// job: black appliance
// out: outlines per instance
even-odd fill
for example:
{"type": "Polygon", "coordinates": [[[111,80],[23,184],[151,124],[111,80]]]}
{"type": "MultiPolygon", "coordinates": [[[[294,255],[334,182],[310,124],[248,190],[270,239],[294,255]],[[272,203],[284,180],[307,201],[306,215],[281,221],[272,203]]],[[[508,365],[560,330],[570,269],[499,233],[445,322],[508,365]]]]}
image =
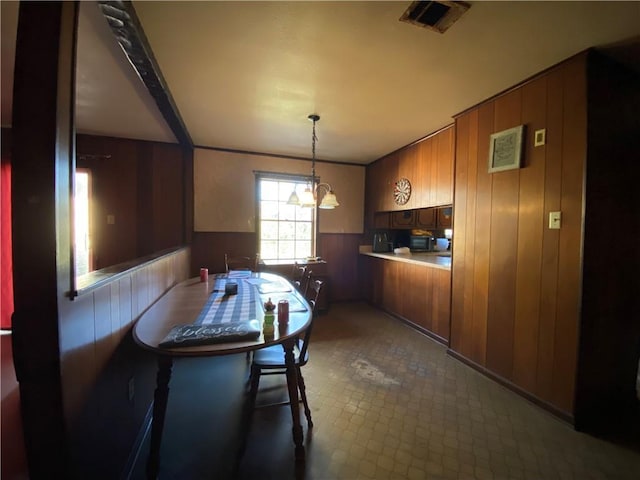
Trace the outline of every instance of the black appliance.
{"type": "Polygon", "coordinates": [[[412,252],[429,252],[434,250],[434,241],[433,237],[420,235],[411,235],[409,239],[409,247],[412,252]]]}
{"type": "Polygon", "coordinates": [[[388,234],[384,232],[380,233],[374,233],[373,240],[372,251],[379,253],[392,252],[392,243],[390,239],[388,234]]]}

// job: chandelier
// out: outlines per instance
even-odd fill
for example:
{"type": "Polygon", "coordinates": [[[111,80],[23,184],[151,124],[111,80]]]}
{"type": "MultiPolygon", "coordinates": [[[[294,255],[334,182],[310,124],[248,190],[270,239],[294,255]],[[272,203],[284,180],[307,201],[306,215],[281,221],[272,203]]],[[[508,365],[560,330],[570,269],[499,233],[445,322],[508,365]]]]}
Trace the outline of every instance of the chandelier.
{"type": "Polygon", "coordinates": [[[310,114],[307,118],[313,122],[312,145],[312,169],[311,182],[299,198],[295,190],[291,194],[287,202],[288,204],[295,205],[305,208],[315,208],[318,196],[322,189],[326,190],[318,208],[325,209],[333,209],[339,205],[336,196],[331,187],[328,183],[316,183],[315,163],[316,151],[316,143],[317,139],[316,132],[316,123],[321,118],[316,114],[310,114]]]}

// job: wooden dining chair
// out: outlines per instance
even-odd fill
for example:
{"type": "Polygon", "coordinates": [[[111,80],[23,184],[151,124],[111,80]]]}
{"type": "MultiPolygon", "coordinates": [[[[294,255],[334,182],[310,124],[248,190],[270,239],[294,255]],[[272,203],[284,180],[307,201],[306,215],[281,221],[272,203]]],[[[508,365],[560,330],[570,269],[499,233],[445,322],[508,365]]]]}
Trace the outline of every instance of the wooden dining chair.
{"type": "Polygon", "coordinates": [[[306,270],[304,275],[300,283],[299,291],[306,299],[310,299],[308,298],[309,292],[309,288],[312,283],[313,279],[313,270],[306,270]]]}
{"type": "Polygon", "coordinates": [[[292,269],[291,278],[292,283],[298,291],[301,291],[302,284],[307,270],[307,266],[301,265],[295,262],[292,269]]]}
{"type": "MultiPolygon", "coordinates": [[[[310,300],[312,320],[302,336],[296,340],[296,344],[294,348],[294,358],[300,396],[309,428],[313,428],[313,424],[306,394],[306,389],[301,370],[307,363],[309,359],[308,349],[315,316],[316,305],[322,289],[324,282],[320,280],[314,280],[311,287],[314,294],[310,300]]],[[[280,344],[254,351],[250,377],[250,393],[252,405],[255,406],[261,375],[286,375],[286,366],[284,362],[283,348],[280,344]]],[[[257,408],[279,405],[289,405],[289,401],[257,406],[257,408]]]]}
{"type": "Polygon", "coordinates": [[[231,270],[244,270],[257,271],[258,269],[259,256],[257,254],[255,257],[243,256],[231,256],[225,252],[225,266],[227,274],[231,270]]]}

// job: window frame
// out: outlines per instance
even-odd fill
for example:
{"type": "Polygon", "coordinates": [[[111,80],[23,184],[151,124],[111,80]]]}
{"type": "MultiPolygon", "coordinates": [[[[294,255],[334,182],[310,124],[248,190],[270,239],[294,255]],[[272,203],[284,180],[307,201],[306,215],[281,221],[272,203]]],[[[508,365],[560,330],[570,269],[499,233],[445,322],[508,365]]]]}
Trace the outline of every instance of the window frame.
{"type": "MultiPolygon", "coordinates": [[[[256,250],[260,255],[261,259],[263,258],[261,250],[261,217],[260,213],[261,209],[261,190],[260,181],[267,180],[293,182],[302,184],[311,185],[313,176],[304,174],[295,174],[265,171],[254,171],[255,179],[255,212],[256,250]]],[[[317,248],[318,226],[317,205],[312,212],[311,229],[312,227],[311,250],[311,256],[316,255],[317,248]]],[[[303,261],[307,258],[297,258],[290,260],[291,265],[296,261],[303,261]]],[[[288,262],[284,260],[270,259],[266,261],[281,262],[288,262]]],[[[320,178],[316,176],[316,183],[320,178]]]]}

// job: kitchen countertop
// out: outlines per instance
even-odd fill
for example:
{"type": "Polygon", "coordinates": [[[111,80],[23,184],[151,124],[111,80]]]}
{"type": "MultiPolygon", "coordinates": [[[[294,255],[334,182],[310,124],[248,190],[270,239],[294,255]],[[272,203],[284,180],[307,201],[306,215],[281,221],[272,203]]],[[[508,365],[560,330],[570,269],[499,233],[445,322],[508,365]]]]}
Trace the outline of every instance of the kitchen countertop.
{"type": "Polygon", "coordinates": [[[360,254],[387,260],[403,262],[409,263],[447,270],[451,270],[451,252],[447,251],[443,252],[426,252],[402,254],[395,254],[391,252],[387,253],[377,253],[372,251],[372,245],[361,245],[359,251],[360,254]]]}

